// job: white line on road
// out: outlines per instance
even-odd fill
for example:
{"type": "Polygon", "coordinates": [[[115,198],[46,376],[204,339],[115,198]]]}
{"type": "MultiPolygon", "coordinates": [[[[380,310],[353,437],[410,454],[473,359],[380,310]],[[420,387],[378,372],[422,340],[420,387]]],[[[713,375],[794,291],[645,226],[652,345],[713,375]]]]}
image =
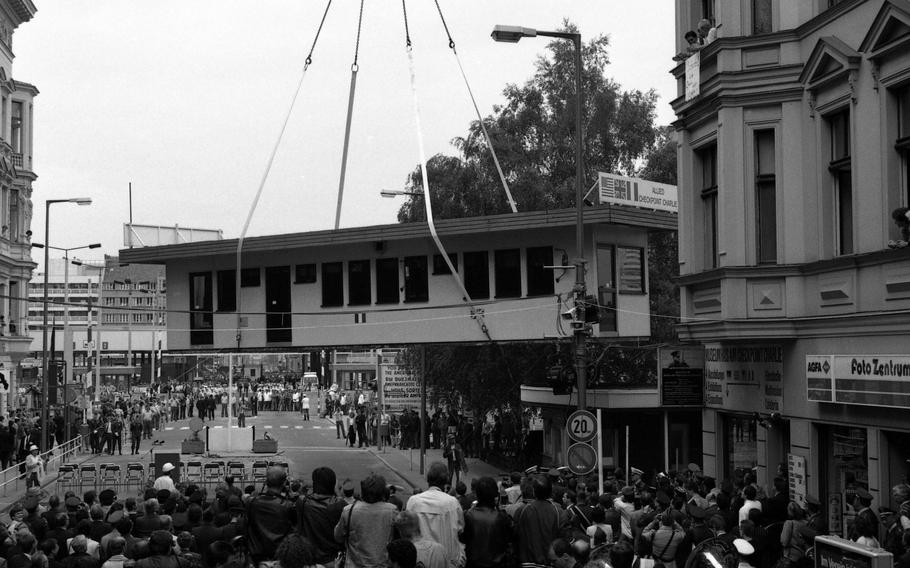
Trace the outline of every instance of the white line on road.
{"type": "Polygon", "coordinates": [[[303,426],[299,425],[297,425],[296,424],[295,429],[303,429],[303,426]]]}
{"type": "Polygon", "coordinates": [[[222,425],[216,425],[214,426],[213,427],[213,428],[218,429],[224,428],[224,426],[222,425]]]}
{"type": "Polygon", "coordinates": [[[164,427],[164,430],[167,431],[174,430],[174,427],[164,427]]]}
{"type": "Polygon", "coordinates": [[[264,425],[263,428],[267,429],[271,429],[272,427],[272,425],[264,425]]]}
{"type": "Polygon", "coordinates": [[[290,427],[287,425],[280,425],[280,428],[283,429],[287,429],[290,427]]]}
{"type": "Polygon", "coordinates": [[[187,426],[182,426],[184,427],[180,427],[180,430],[189,430],[189,427],[187,426]]]}

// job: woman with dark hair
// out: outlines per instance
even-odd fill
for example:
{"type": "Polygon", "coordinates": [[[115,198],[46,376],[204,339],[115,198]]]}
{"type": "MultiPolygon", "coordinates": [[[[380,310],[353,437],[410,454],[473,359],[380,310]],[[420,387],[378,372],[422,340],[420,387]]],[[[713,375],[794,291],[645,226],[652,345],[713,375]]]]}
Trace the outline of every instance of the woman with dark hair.
{"type": "Polygon", "coordinates": [[[787,506],[787,511],[788,519],[784,523],[781,533],[780,541],[782,548],[782,557],[780,562],[780,566],[792,566],[799,562],[805,555],[805,543],[802,542],[800,535],[806,524],[804,510],[795,502],[791,501],[787,506]]]}
{"type": "Polygon", "coordinates": [[[383,501],[386,494],[387,481],[380,475],[372,473],[361,482],[361,501],[356,501],[345,507],[334,531],[335,540],[344,545],[346,553],[346,567],[356,568],[362,566],[386,565],[388,561],[387,544],[391,539],[393,523],[397,510],[394,505],[383,501]]]}
{"type": "Polygon", "coordinates": [[[476,482],[476,490],[477,502],[475,506],[464,513],[465,525],[463,532],[459,536],[459,540],[466,545],[467,567],[485,568],[504,565],[513,536],[511,517],[496,506],[499,495],[497,483],[492,477],[481,477],[476,482]]]}
{"type": "Polygon", "coordinates": [[[281,543],[276,552],[276,557],[277,563],[273,568],[323,568],[323,565],[316,562],[316,555],[317,551],[313,544],[300,534],[295,532],[287,536],[281,543]]]}

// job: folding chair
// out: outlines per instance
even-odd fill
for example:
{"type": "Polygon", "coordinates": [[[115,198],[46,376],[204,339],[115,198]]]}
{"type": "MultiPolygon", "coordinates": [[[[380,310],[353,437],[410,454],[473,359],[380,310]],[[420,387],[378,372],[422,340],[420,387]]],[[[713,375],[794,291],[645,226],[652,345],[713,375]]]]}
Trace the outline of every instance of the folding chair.
{"type": "Polygon", "coordinates": [[[227,470],[228,474],[234,477],[236,482],[242,482],[245,478],[245,464],[242,462],[227,462],[227,470]]]}
{"type": "Polygon", "coordinates": [[[270,461],[268,464],[269,467],[281,467],[285,469],[286,474],[290,475],[290,471],[289,464],[288,462],[270,461]]]}
{"type": "Polygon", "coordinates": [[[127,464],[126,469],[126,475],[124,480],[127,490],[134,486],[138,489],[142,489],[145,481],[145,471],[144,466],[140,463],[132,462],[127,464]]]}
{"type": "Polygon", "coordinates": [[[96,464],[82,464],[79,469],[79,479],[80,491],[85,490],[87,486],[95,490],[98,479],[98,469],[96,464]]]}
{"type": "Polygon", "coordinates": [[[203,478],[205,483],[217,483],[221,481],[222,475],[222,468],[221,464],[215,462],[205,463],[203,470],[203,478]]]}
{"type": "Polygon", "coordinates": [[[100,486],[116,486],[120,484],[120,477],[121,469],[119,464],[107,463],[109,464],[102,464],[100,474],[100,486]]]}
{"type": "Polygon", "coordinates": [[[198,483],[203,481],[203,465],[201,461],[190,461],[186,463],[185,473],[185,477],[188,482],[198,483]]]}
{"type": "Polygon", "coordinates": [[[58,474],[56,482],[57,484],[58,490],[71,489],[75,488],[78,483],[77,472],[76,466],[72,464],[62,464],[58,470],[58,474]]]}
{"type": "Polygon", "coordinates": [[[253,480],[254,484],[258,482],[265,482],[268,468],[269,465],[268,462],[260,460],[261,461],[255,461],[252,465],[252,472],[253,480]]]}
{"type": "Polygon", "coordinates": [[[153,482],[156,478],[156,467],[154,462],[150,462],[148,468],[148,480],[153,482]]]}

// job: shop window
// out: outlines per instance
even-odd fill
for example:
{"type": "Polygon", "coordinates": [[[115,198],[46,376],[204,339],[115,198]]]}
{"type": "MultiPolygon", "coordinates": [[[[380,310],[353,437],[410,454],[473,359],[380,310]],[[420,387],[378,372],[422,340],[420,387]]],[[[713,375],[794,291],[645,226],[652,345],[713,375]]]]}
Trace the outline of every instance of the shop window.
{"type": "Polygon", "coordinates": [[[757,258],[759,264],[770,263],[776,263],[777,259],[776,220],[776,170],[775,147],[775,130],[762,130],[755,133],[755,203],[757,258]]]}
{"type": "Polygon", "coordinates": [[[616,305],[616,293],[614,246],[598,244],[596,248],[597,296],[600,331],[617,331],[616,305]]]}
{"type": "Polygon", "coordinates": [[[241,268],[241,287],[258,287],[261,283],[261,276],[259,267],[253,268],[241,268]]]}
{"type": "Polygon", "coordinates": [[[834,211],[835,242],[837,246],[836,254],[841,255],[853,254],[853,202],[850,124],[849,109],[827,117],[830,141],[830,159],[828,167],[831,177],[834,211]]]}
{"type": "Polygon", "coordinates": [[[317,271],[315,263],[310,263],[306,264],[301,264],[295,265],[295,276],[294,283],[296,284],[315,283],[317,279],[317,271]]]}
{"type": "Polygon", "coordinates": [[[521,282],[520,249],[506,249],[494,251],[494,269],[496,298],[510,298],[521,297],[521,282]]]}
{"type": "Polygon", "coordinates": [[[348,261],[348,305],[369,305],[371,302],[371,285],[370,264],[370,260],[348,261]]]}
{"type": "MultiPolygon", "coordinates": [[[[433,275],[447,275],[451,274],[449,267],[444,260],[442,254],[435,254],[433,257],[433,275]]],[[[449,253],[448,257],[453,267],[458,271],[458,258],[456,253],[449,253]]]]}
{"type": "Polygon", "coordinates": [[[854,517],[857,511],[852,507],[857,489],[869,490],[868,435],[866,429],[846,426],[821,425],[818,430],[820,447],[819,478],[820,497],[826,508],[830,534],[846,536],[850,534],[854,517]]]}
{"type": "Polygon", "coordinates": [[[222,312],[231,312],[236,311],[236,270],[223,270],[217,272],[216,281],[218,303],[217,304],[217,311],[222,312]]]}
{"type": "Polygon", "coordinates": [[[343,266],[342,262],[322,263],[322,307],[336,307],[343,306],[344,301],[343,280],[343,266]]]}
{"type": "Polygon", "coordinates": [[[738,471],[741,474],[751,470],[757,464],[758,458],[757,430],[758,424],[752,416],[730,415],[723,415],[722,419],[724,448],[723,462],[725,476],[732,479],[738,471]]]}
{"type": "Polygon", "coordinates": [[[719,265],[718,244],[718,196],[717,173],[717,149],[716,144],[696,152],[696,158],[699,167],[697,171],[700,172],[700,183],[703,214],[704,263],[706,269],[715,268],[719,265]]]}
{"type": "Polygon", "coordinates": [[[400,302],[398,258],[376,258],[376,304],[396,304],[400,302]]]}
{"type": "Polygon", "coordinates": [[[475,252],[467,252],[463,254],[464,268],[464,285],[469,295],[472,299],[488,299],[490,294],[489,279],[489,264],[487,251],[479,251],[475,252]]]}
{"type": "Polygon", "coordinates": [[[212,275],[208,272],[203,273],[193,273],[189,274],[190,320],[190,345],[205,345],[213,343],[213,320],[212,307],[213,303],[212,292],[212,275]]]}
{"type": "Polygon", "coordinates": [[[553,247],[547,246],[543,247],[530,247],[526,249],[527,296],[542,296],[554,294],[554,282],[553,269],[544,267],[553,265],[553,247]]]}
{"type": "Polygon", "coordinates": [[[752,0],[752,35],[770,33],[772,30],[772,0],[752,0]]]}
{"type": "Polygon", "coordinates": [[[428,301],[429,297],[428,288],[428,261],[426,256],[414,256],[404,258],[405,302],[423,302],[428,301]]]}

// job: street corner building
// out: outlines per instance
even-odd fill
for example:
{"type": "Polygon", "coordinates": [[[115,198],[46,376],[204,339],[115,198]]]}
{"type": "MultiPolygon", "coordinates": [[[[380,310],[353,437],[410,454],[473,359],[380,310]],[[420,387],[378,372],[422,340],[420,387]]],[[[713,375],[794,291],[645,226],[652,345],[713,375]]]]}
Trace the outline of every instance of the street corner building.
{"type": "Polygon", "coordinates": [[[725,479],[754,470],[760,486],[769,487],[778,473],[788,474],[791,497],[801,503],[811,494],[822,502],[832,533],[844,535],[853,512],[850,505],[856,492],[869,491],[874,506],[896,507],[889,488],[906,480],[910,455],[910,325],[910,263],[906,210],[910,203],[910,3],[905,0],[819,0],[793,3],[780,0],[679,0],[676,21],[678,98],[672,102],[678,143],[681,313],[680,340],[705,347],[705,400],[702,424],[705,473],[725,479]],[[705,41],[690,47],[683,36],[705,18],[713,25],[705,41]]]}

